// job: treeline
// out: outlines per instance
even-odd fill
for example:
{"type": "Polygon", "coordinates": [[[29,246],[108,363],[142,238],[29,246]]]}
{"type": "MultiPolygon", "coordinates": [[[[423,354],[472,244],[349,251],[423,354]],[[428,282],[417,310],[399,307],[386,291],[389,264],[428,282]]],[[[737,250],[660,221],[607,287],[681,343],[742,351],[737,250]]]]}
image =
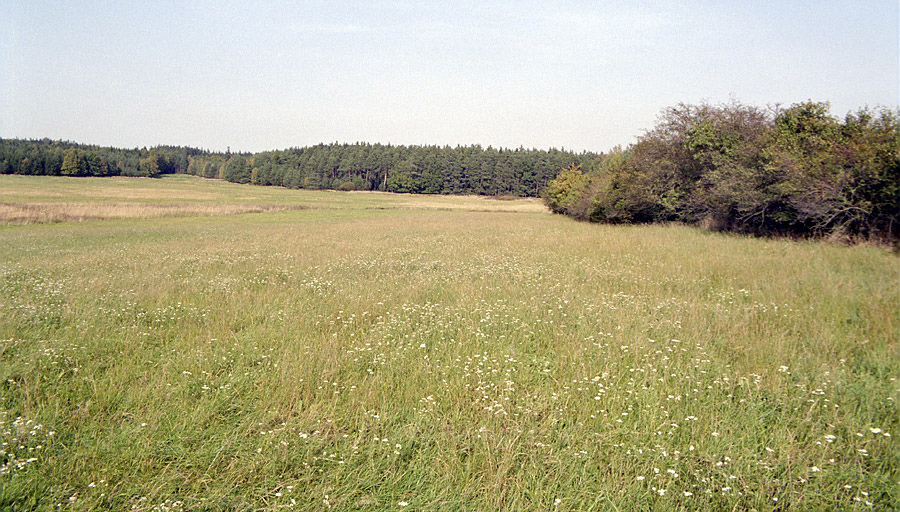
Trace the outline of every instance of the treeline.
{"type": "Polygon", "coordinates": [[[241,183],[281,186],[289,188],[383,191],[403,193],[539,196],[547,183],[556,176],[561,168],[572,163],[588,165],[600,159],[601,155],[552,149],[548,151],[522,148],[511,150],[477,146],[398,146],[366,143],[346,144],[335,143],[246,155],[233,155],[223,161],[215,155],[198,156],[190,159],[187,173],[241,183]]]}
{"type": "Polygon", "coordinates": [[[556,177],[560,169],[571,164],[592,166],[601,160],[601,155],[553,149],[549,151],[519,148],[514,150],[476,146],[399,146],[376,144],[320,144],[315,146],[257,153],[216,153],[192,148],[161,146],[148,149],[122,149],[82,145],[60,141],[0,139],[0,173],[84,176],[155,176],[168,173],[182,173],[240,183],[314,189],[373,190],[410,193],[539,196],[549,181],[556,177]]]}
{"type": "Polygon", "coordinates": [[[163,174],[186,172],[191,157],[211,154],[202,150],[184,147],[160,146],[149,149],[121,149],[88,145],[45,139],[38,140],[0,139],[0,174],[84,176],[156,176],[163,174]]]}
{"type": "Polygon", "coordinates": [[[806,102],[786,108],[765,109],[734,103],[719,106],[681,104],[663,111],[656,126],[626,150],[616,148],[595,168],[571,165],[549,184],[543,198],[552,211],[584,220],[611,223],[682,222],[719,230],[765,235],[830,236],[898,241],[900,234],[900,136],[897,111],[862,109],[840,120],[830,114],[828,103],[806,102]]]}

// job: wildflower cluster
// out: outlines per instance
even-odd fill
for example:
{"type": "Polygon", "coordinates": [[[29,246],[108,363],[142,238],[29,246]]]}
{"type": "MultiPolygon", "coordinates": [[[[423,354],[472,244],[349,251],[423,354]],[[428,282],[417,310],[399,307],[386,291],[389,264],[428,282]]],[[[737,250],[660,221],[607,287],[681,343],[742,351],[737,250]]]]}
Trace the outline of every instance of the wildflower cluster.
{"type": "Polygon", "coordinates": [[[53,440],[56,433],[47,429],[41,424],[29,419],[18,416],[11,420],[9,411],[0,411],[0,478],[16,474],[39,462],[53,440]]]}

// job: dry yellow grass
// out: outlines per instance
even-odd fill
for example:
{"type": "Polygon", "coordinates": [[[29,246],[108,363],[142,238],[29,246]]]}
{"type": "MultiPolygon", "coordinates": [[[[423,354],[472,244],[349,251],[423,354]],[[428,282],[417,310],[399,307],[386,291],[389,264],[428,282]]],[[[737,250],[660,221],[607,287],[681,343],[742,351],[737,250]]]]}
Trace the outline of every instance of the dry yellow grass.
{"type": "Polygon", "coordinates": [[[302,206],[278,205],[191,204],[161,204],[85,203],[28,203],[22,204],[0,203],[0,224],[14,224],[18,225],[42,223],[73,222],[135,218],[148,218],[198,216],[208,216],[302,209],[302,206]]]}
{"type": "Polygon", "coordinates": [[[425,196],[379,192],[353,192],[293,190],[276,187],[248,186],[182,175],[166,176],[160,179],[115,177],[111,178],[86,178],[2,175],[0,179],[0,225],[69,222],[96,220],[222,215],[308,208],[331,209],[436,210],[535,213],[548,212],[540,200],[531,198],[498,199],[484,196],[425,196]]]}
{"type": "Polygon", "coordinates": [[[533,213],[547,212],[547,208],[540,200],[532,198],[498,198],[487,196],[465,195],[440,195],[400,194],[384,192],[357,191],[348,193],[351,196],[361,196],[375,201],[384,202],[384,205],[374,206],[374,208],[393,209],[428,210],[458,210],[467,211],[533,213]]]}

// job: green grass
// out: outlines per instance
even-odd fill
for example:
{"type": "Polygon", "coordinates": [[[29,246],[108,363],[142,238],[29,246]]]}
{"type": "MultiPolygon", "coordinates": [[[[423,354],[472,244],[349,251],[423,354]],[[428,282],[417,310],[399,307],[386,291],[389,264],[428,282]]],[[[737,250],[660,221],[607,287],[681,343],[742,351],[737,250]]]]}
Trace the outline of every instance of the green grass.
{"type": "Polygon", "coordinates": [[[283,190],[180,177],[158,180],[62,179],[0,176],[0,202],[214,203],[304,205],[308,209],[197,217],[143,218],[0,227],[0,485],[0,510],[149,510],[777,510],[894,509],[900,501],[900,351],[900,265],[888,249],[724,236],[678,226],[610,226],[582,224],[538,210],[537,202],[283,190]]]}

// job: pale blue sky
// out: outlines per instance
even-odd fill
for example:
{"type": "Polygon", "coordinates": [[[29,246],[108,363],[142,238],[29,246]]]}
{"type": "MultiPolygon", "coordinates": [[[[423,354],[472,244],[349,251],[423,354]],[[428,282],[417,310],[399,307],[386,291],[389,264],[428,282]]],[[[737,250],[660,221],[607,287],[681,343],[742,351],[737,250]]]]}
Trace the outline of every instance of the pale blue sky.
{"type": "Polygon", "coordinates": [[[829,102],[838,117],[865,105],[897,107],[899,72],[898,0],[826,1],[655,1],[358,2],[343,0],[304,2],[173,2],[0,0],[0,137],[49,138],[123,147],[169,144],[224,150],[260,151],[335,141],[549,148],[604,151],[617,144],[627,145],[654,124],[661,109],[678,103],[725,102],[732,98],[754,105],[789,104],[809,99],[829,102]]]}

